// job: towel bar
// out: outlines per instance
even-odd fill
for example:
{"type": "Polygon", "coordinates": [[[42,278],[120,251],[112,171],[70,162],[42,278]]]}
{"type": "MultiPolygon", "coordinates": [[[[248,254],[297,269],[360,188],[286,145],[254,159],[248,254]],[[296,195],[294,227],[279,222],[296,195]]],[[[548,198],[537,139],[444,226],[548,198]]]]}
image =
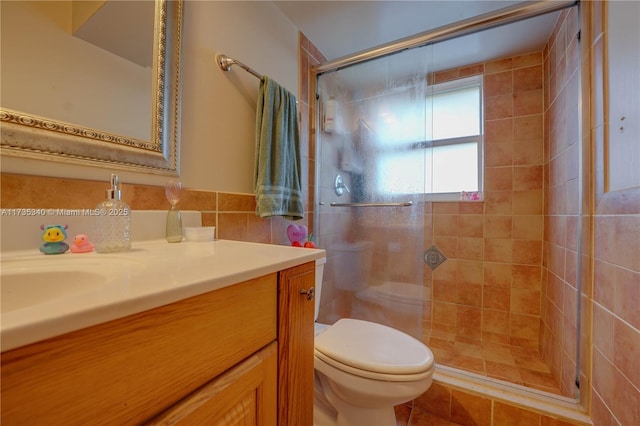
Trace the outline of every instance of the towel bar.
{"type": "Polygon", "coordinates": [[[239,61],[231,58],[223,54],[218,54],[216,57],[216,61],[220,69],[224,71],[230,71],[233,65],[237,65],[246,71],[258,78],[262,80],[263,76],[251,68],[239,61]]]}
{"type": "Polygon", "coordinates": [[[387,203],[336,203],[334,202],[330,203],[330,207],[405,207],[414,205],[412,201],[407,202],[387,203]]]}

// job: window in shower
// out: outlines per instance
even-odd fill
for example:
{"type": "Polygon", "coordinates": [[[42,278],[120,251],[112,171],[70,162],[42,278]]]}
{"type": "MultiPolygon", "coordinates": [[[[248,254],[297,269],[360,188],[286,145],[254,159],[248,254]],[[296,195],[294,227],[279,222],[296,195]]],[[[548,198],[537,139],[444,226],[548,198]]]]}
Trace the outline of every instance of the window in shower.
{"type": "Polygon", "coordinates": [[[377,183],[381,191],[398,194],[419,192],[435,195],[436,199],[459,199],[461,191],[473,192],[482,191],[482,75],[428,86],[423,110],[426,120],[412,120],[396,108],[394,121],[389,122],[388,133],[395,132],[394,136],[384,138],[387,142],[381,150],[383,154],[379,157],[377,183]],[[411,123],[425,123],[424,133],[426,137],[423,141],[405,141],[399,134],[411,123]],[[424,170],[425,176],[416,176],[424,170]]]}

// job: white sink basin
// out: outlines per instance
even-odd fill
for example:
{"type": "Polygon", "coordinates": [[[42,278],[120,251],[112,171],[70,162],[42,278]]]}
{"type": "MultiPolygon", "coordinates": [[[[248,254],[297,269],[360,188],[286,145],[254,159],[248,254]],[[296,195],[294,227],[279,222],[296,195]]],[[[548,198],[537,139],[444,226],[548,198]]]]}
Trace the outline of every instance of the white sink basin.
{"type": "Polygon", "coordinates": [[[90,292],[102,289],[119,278],[127,271],[143,268],[143,264],[121,256],[109,256],[55,255],[50,256],[38,255],[2,261],[0,284],[0,309],[3,314],[18,310],[33,307],[47,303],[58,302],[65,299],[84,295],[90,292]]]}
{"type": "Polygon", "coordinates": [[[42,272],[2,272],[1,285],[1,312],[8,312],[63,298],[67,296],[82,293],[105,285],[108,281],[107,277],[98,273],[69,269],[67,270],[57,270],[42,272]]]}
{"type": "Polygon", "coordinates": [[[171,245],[165,239],[135,243],[131,251],[118,253],[67,253],[59,255],[45,255],[33,250],[0,251],[0,344],[2,352],[46,339],[152,309],[285,269],[324,257],[324,251],[291,247],[220,240],[209,242],[185,242],[171,245]]]}

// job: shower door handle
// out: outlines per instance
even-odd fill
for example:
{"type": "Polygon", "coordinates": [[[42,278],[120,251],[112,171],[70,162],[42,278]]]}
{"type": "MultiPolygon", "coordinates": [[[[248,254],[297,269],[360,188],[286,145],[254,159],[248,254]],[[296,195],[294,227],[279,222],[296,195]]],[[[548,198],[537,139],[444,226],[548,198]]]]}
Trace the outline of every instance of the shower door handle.
{"type": "MultiPolygon", "coordinates": [[[[338,203],[334,202],[330,203],[330,207],[408,207],[413,205],[412,200],[407,202],[400,202],[378,203],[338,203]]],[[[323,202],[319,204],[324,205],[323,202]]]]}
{"type": "Polygon", "coordinates": [[[306,299],[310,301],[311,300],[314,298],[315,292],[315,288],[313,287],[312,286],[309,290],[303,289],[300,290],[300,294],[302,294],[306,295],[306,299]]]}

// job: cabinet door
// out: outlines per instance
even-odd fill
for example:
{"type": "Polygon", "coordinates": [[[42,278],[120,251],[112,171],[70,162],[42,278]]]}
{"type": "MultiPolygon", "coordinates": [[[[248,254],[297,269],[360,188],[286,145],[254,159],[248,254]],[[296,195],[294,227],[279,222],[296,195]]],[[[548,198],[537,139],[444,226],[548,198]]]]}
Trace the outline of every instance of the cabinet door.
{"type": "Polygon", "coordinates": [[[278,418],[280,426],[313,425],[314,335],[314,319],[315,295],[309,298],[309,293],[315,284],[315,263],[311,262],[295,267],[280,272],[278,282],[278,298],[279,302],[278,317],[278,418]]]}
{"type": "Polygon", "coordinates": [[[1,358],[1,425],[137,425],[165,410],[276,340],[277,332],[277,275],[275,273],[190,298],[2,353],[1,358]]]}
{"type": "Polygon", "coordinates": [[[276,426],[276,418],[277,356],[277,346],[275,342],[265,348],[202,387],[151,421],[147,425],[211,425],[276,426]]]}

